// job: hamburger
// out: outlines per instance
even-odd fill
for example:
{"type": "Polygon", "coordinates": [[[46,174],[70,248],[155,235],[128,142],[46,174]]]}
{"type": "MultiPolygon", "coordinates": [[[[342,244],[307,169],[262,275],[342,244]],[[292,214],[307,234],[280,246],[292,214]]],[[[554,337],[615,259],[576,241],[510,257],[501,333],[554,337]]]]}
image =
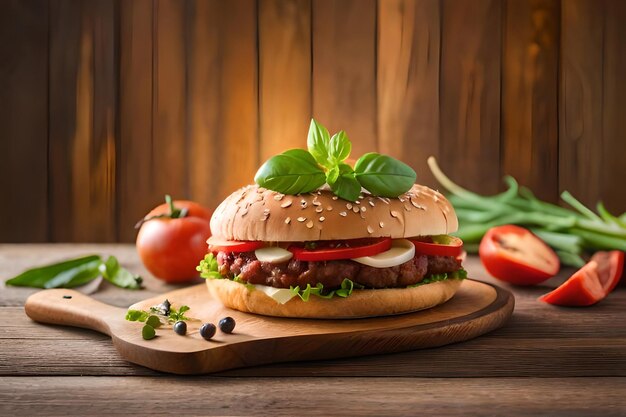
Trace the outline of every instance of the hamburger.
{"type": "Polygon", "coordinates": [[[227,307],[244,312],[281,317],[339,319],[394,315],[426,309],[446,302],[455,294],[466,275],[461,265],[462,241],[448,235],[457,230],[458,222],[452,206],[442,194],[425,186],[416,184],[397,197],[380,197],[362,188],[354,202],[337,197],[327,185],[310,192],[293,195],[285,194],[256,185],[249,185],[234,192],[217,207],[210,221],[212,236],[208,241],[209,252],[198,268],[206,281],[210,294],[227,307]]]}

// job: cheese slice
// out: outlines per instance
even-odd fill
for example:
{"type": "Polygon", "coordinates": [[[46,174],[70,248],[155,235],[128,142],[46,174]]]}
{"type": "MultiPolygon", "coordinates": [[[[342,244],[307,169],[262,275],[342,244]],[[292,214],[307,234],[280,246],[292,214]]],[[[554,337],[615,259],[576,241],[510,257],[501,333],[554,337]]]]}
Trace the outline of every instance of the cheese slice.
{"type": "Polygon", "coordinates": [[[394,239],[392,243],[392,247],[386,251],[373,256],[369,256],[351,259],[354,261],[369,266],[377,268],[386,268],[402,264],[412,259],[415,255],[415,247],[412,242],[406,239],[394,239]]]}
{"type": "Polygon", "coordinates": [[[280,263],[285,262],[292,258],[293,254],[289,251],[285,249],[278,247],[266,247],[255,250],[255,255],[258,260],[262,262],[275,263],[280,263]]]}
{"type": "Polygon", "coordinates": [[[284,304],[296,296],[290,289],[280,288],[276,288],[268,286],[262,285],[254,285],[255,289],[264,293],[273,299],[280,304],[284,304]]]}

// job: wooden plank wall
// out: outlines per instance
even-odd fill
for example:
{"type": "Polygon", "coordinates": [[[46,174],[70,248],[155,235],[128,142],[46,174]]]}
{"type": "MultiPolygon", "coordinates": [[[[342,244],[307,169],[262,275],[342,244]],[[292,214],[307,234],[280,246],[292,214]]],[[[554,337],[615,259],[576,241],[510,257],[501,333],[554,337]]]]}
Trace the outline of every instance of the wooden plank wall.
{"type": "Polygon", "coordinates": [[[626,2],[616,0],[155,0],[7,0],[0,3],[0,185],[4,198],[0,208],[0,241],[133,241],[135,222],[167,193],[214,206],[236,187],[249,183],[262,160],[289,147],[304,147],[310,117],[314,116],[334,131],[344,128],[353,142],[355,156],[374,149],[403,159],[417,170],[420,182],[435,185],[424,163],[427,155],[437,155],[445,171],[462,185],[488,194],[502,189],[501,175],[512,174],[543,198],[554,201],[566,188],[589,205],[603,199],[613,212],[626,212],[626,193],[622,192],[626,139],[626,2]]]}

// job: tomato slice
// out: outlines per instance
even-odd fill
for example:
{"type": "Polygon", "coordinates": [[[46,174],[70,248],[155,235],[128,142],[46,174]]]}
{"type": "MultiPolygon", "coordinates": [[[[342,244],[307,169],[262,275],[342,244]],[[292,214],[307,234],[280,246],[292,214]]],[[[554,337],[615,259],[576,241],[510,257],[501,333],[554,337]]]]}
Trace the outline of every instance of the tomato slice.
{"type": "Polygon", "coordinates": [[[264,242],[260,241],[234,241],[224,240],[211,236],[207,241],[209,247],[209,251],[214,252],[233,252],[237,253],[254,251],[265,246],[264,242]]]}
{"type": "Polygon", "coordinates": [[[447,235],[438,235],[436,236],[422,236],[410,238],[409,239],[415,246],[416,253],[433,256],[443,256],[460,257],[463,252],[463,241],[459,238],[447,235]]]}
{"type": "Polygon", "coordinates": [[[506,225],[490,228],[481,241],[479,248],[480,259],[487,271],[496,278],[517,285],[533,285],[544,281],[555,275],[559,271],[560,263],[558,257],[553,250],[529,230],[513,225],[506,225]]]}
{"type": "Polygon", "coordinates": [[[618,251],[612,251],[610,252],[598,252],[594,254],[589,262],[576,272],[566,281],[556,289],[540,298],[540,300],[551,304],[563,306],[588,306],[594,304],[603,299],[615,288],[621,277],[624,264],[624,252],[618,251]]]}
{"type": "Polygon", "coordinates": [[[295,259],[306,261],[323,261],[349,259],[375,255],[391,249],[392,239],[388,237],[383,238],[359,239],[336,241],[326,241],[310,242],[304,245],[296,244],[290,245],[287,249],[293,253],[295,259]]]}

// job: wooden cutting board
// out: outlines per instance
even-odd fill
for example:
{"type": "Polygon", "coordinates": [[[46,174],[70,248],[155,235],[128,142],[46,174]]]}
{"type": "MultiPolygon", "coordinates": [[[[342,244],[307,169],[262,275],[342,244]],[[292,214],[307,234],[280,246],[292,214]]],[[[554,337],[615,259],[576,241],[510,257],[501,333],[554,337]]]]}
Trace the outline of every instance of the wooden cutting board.
{"type": "Polygon", "coordinates": [[[131,308],[145,310],[168,299],[174,307],[187,304],[191,308],[187,315],[199,320],[189,322],[187,336],[179,336],[169,328],[157,328],[157,337],[151,340],[144,340],[141,335],[142,323],[125,321],[126,309],[107,305],[75,291],[64,289],[53,289],[41,291],[29,297],[25,306],[26,314],[37,322],[89,328],[111,336],[114,344],[122,357],[131,362],[161,371],[179,374],[197,374],[277,362],[325,359],[387,353],[434,347],[467,340],[491,331],[503,325],[513,312],[514,298],[510,292],[488,284],[468,279],[464,281],[456,295],[448,302],[432,309],[401,315],[376,318],[345,320],[323,320],[274,318],[243,313],[225,308],[220,302],[210,298],[206,286],[202,284],[170,292],[135,304],[131,308]],[[198,329],[203,322],[217,323],[222,317],[231,316],[237,321],[234,334],[224,334],[218,330],[215,338],[208,342],[200,337],[198,329]]]}

